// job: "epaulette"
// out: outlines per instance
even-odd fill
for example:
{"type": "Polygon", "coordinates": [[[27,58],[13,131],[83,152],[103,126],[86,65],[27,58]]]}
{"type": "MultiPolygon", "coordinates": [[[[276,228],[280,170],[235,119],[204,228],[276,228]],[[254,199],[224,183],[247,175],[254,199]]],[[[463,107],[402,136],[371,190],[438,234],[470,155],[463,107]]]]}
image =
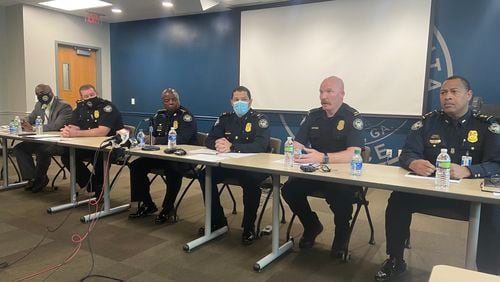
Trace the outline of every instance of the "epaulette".
{"type": "Polygon", "coordinates": [[[349,112],[353,114],[353,116],[355,116],[359,115],[359,112],[355,109],[344,103],[344,109],[349,112]]]}
{"type": "Polygon", "coordinates": [[[316,108],[309,110],[307,114],[310,115],[318,113],[320,113],[322,109],[322,107],[318,107],[320,108],[316,108]]]}
{"type": "Polygon", "coordinates": [[[429,112],[425,114],[422,116],[422,120],[426,120],[424,119],[429,118],[436,115],[442,115],[444,112],[441,110],[436,110],[429,112]]]}
{"type": "Polygon", "coordinates": [[[231,115],[233,113],[229,112],[223,112],[222,114],[221,112],[220,118],[231,115]]]}
{"type": "Polygon", "coordinates": [[[483,114],[482,114],[478,112],[477,115],[473,115],[482,122],[485,122],[491,124],[495,122],[496,120],[494,116],[490,115],[490,116],[483,114]]]}
{"type": "Polygon", "coordinates": [[[181,108],[178,109],[183,113],[186,113],[187,111],[185,109],[181,108]]]}

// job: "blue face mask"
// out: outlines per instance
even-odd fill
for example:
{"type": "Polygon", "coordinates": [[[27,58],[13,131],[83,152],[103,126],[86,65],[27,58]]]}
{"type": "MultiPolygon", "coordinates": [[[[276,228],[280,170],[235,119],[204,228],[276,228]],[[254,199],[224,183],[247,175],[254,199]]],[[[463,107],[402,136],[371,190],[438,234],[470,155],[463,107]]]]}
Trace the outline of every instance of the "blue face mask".
{"type": "Polygon", "coordinates": [[[241,117],[245,115],[249,110],[249,103],[245,101],[238,101],[233,103],[233,107],[234,111],[238,117],[241,117]]]}

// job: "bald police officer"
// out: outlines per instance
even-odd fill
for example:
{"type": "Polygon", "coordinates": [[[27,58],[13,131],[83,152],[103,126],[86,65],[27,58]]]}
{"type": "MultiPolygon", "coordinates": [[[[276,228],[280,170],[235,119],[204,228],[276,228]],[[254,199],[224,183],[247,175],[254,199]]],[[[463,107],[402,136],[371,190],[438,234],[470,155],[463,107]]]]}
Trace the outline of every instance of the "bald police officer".
{"type": "MultiPolygon", "coordinates": [[[[342,102],[345,94],[343,81],[334,75],[323,80],[319,88],[321,107],[310,111],[303,121],[296,136],[294,143],[295,150],[305,150],[306,154],[295,156],[294,161],[300,163],[346,163],[350,161],[355,150],[363,147],[362,133],[363,123],[356,110],[342,102]],[[309,143],[311,148],[306,148],[309,143]]],[[[299,218],[304,228],[303,235],[299,242],[299,248],[304,249],[310,248],[314,245],[316,237],[322,232],[323,227],[316,214],[312,211],[306,197],[319,191],[323,193],[330,208],[334,212],[335,234],[331,250],[331,254],[335,257],[341,257],[344,253],[349,234],[349,223],[353,210],[354,194],[357,189],[345,184],[333,184],[328,182],[316,181],[300,178],[290,178],[283,186],[282,195],[292,210],[299,218]]]]}
{"type": "MultiPolygon", "coordinates": [[[[137,158],[130,165],[131,200],[139,202],[137,211],[129,215],[129,218],[137,218],[144,217],[157,211],[157,208],[150,195],[150,182],[147,174],[153,169],[163,169],[166,179],[166,192],[162,205],[163,209],[155,219],[156,224],[161,224],[171,219],[175,216],[174,203],[181,186],[183,175],[192,168],[191,164],[150,158],[137,158]]],[[[190,144],[194,145],[196,143],[197,125],[193,116],[186,107],[181,106],[179,94],[175,89],[167,88],[162,93],[161,97],[164,109],[158,111],[151,122],[154,126],[154,144],[167,144],[168,140],[166,134],[172,126],[177,131],[177,144],[190,144]]]]}
{"type": "MultiPolygon", "coordinates": [[[[121,114],[117,108],[110,102],[97,96],[97,91],[93,85],[87,84],[80,87],[79,91],[81,99],[74,110],[70,119],[69,124],[64,126],[61,130],[61,137],[91,137],[114,136],[117,130],[124,128],[121,114]]],[[[87,187],[88,192],[94,191],[97,197],[101,193],[103,184],[103,166],[102,153],[99,153],[94,168],[95,175],[93,175],[85,165],[83,160],[93,160],[95,152],[94,150],[76,149],[75,154],[76,169],[75,173],[76,181],[81,188],[87,187]],[[88,181],[92,175],[92,182],[88,181]]],[[[70,167],[69,156],[69,149],[66,149],[62,157],[62,160],[66,167],[70,167]]]]}
{"type": "MultiPolygon", "coordinates": [[[[446,79],[442,85],[440,93],[440,101],[442,109],[425,115],[422,119],[414,124],[401,153],[399,160],[402,167],[423,176],[431,176],[436,170],[434,163],[442,147],[447,149],[452,161],[450,172],[453,179],[469,178],[485,178],[500,173],[500,128],[495,118],[474,113],[469,109],[468,104],[473,95],[469,82],[461,76],[453,76],[446,79]],[[462,160],[471,160],[470,164],[466,162],[460,165],[462,160]]],[[[406,270],[406,264],[403,258],[406,238],[409,238],[411,220],[413,212],[425,212],[437,215],[446,213],[462,219],[468,219],[470,202],[399,192],[393,192],[390,197],[386,211],[386,233],[387,247],[386,251],[389,257],[375,276],[376,281],[388,281],[406,270]]],[[[500,237],[500,207],[496,205],[482,204],[477,257],[476,259],[478,270],[498,275],[500,264],[500,245],[497,241],[500,237]]]]}
{"type": "MultiPolygon", "coordinates": [[[[237,152],[238,153],[249,153],[270,152],[270,138],[269,121],[266,116],[251,109],[252,100],[250,90],[243,86],[239,86],[233,90],[231,97],[231,103],[235,112],[222,114],[210,131],[205,144],[208,148],[216,150],[221,153],[237,152]]],[[[227,221],[218,195],[217,184],[228,178],[237,179],[243,189],[244,214],[242,223],[243,229],[241,242],[245,245],[252,244],[256,238],[255,229],[255,221],[261,193],[259,184],[269,176],[266,174],[222,168],[213,168],[212,173],[212,231],[227,225],[227,221]]],[[[205,186],[205,174],[203,173],[199,178],[203,191],[205,186]]],[[[199,232],[203,234],[203,227],[199,232]]]]}

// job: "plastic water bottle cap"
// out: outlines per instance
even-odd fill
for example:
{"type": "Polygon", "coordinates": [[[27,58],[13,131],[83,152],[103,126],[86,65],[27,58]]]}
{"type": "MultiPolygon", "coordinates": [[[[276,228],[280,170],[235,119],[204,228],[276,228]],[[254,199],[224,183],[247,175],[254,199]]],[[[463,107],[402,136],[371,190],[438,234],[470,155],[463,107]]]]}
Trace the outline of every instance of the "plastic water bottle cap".
{"type": "Polygon", "coordinates": [[[441,153],[447,153],[447,149],[446,148],[442,148],[441,151],[441,153]]]}

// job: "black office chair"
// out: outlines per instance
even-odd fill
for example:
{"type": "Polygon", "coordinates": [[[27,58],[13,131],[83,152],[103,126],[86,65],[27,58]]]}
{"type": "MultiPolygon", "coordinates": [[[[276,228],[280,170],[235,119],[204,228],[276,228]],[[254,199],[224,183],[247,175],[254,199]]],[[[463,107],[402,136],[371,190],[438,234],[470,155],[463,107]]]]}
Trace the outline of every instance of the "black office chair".
{"type": "MultiPolygon", "coordinates": [[[[353,204],[357,205],[351,222],[349,226],[349,231],[344,253],[342,258],[345,263],[349,260],[349,244],[352,233],[353,230],[360,211],[363,206],[367,217],[370,229],[370,234],[369,245],[375,245],[374,233],[374,229],[371,217],[368,206],[370,202],[366,199],[366,195],[368,191],[368,187],[359,187],[354,196],[354,200],[353,204]]],[[[370,160],[370,153],[371,151],[369,147],[365,146],[362,150],[362,154],[363,162],[368,163],[370,160]]],[[[292,226],[294,221],[296,217],[296,214],[293,214],[288,227],[286,237],[289,240],[293,238],[290,235],[292,226]]],[[[312,195],[309,195],[313,197],[324,198],[324,194],[320,192],[312,195]]]]}
{"type": "MultiPolygon", "coordinates": [[[[175,212],[173,222],[174,223],[178,221],[178,216],[177,212],[182,201],[184,197],[188,191],[191,187],[195,180],[199,179],[200,174],[206,166],[200,165],[193,165],[191,169],[182,176],[191,180],[190,181],[181,194],[175,205],[175,212]]],[[[160,168],[156,168],[152,170],[151,169],[150,174],[154,174],[150,181],[150,185],[158,177],[160,177],[166,185],[167,183],[165,175],[164,170],[160,168]]],[[[197,132],[196,141],[196,145],[200,146],[204,146],[205,141],[208,135],[207,133],[197,132]]]]}

